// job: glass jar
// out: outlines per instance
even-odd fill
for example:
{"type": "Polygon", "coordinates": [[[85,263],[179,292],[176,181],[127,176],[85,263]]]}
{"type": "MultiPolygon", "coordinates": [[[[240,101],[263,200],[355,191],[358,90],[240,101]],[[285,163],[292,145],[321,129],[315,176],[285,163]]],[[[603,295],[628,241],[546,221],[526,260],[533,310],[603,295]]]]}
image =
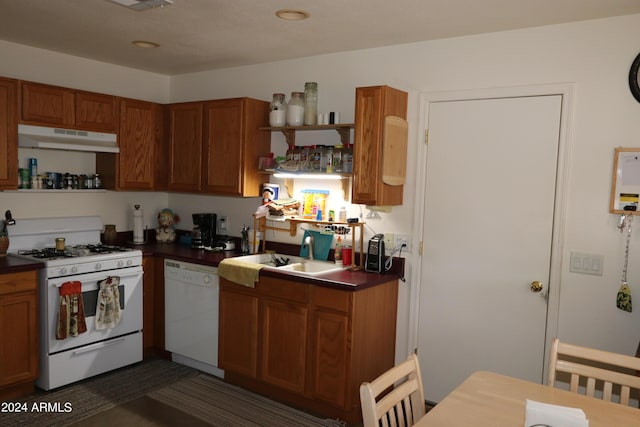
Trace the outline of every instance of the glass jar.
{"type": "Polygon", "coordinates": [[[338,173],[343,171],[342,162],[342,156],[343,146],[341,145],[336,145],[333,149],[333,168],[334,172],[338,172],[338,173]]]}
{"type": "Polygon", "coordinates": [[[274,93],[272,101],[270,105],[270,110],[269,121],[271,127],[282,127],[286,125],[287,113],[287,106],[285,102],[285,94],[281,93],[274,93]]]}
{"type": "Polygon", "coordinates": [[[353,149],[352,144],[348,144],[343,148],[342,155],[342,169],[344,173],[353,173],[353,149]]]}
{"type": "Polygon", "coordinates": [[[290,126],[299,126],[303,125],[304,121],[304,112],[305,108],[304,97],[304,92],[292,92],[291,97],[288,104],[287,111],[287,124],[290,126]]]}
{"type": "Polygon", "coordinates": [[[304,113],[304,125],[317,125],[317,113],[318,91],[317,82],[306,82],[305,85],[304,98],[305,96],[304,113]]]}
{"type": "Polygon", "coordinates": [[[113,245],[115,244],[117,239],[117,235],[116,226],[112,224],[106,224],[105,227],[103,238],[104,238],[104,244],[109,245],[113,245]]]}
{"type": "Polygon", "coordinates": [[[325,148],[324,146],[324,151],[323,156],[325,159],[323,162],[323,170],[327,173],[332,173],[334,172],[333,161],[334,155],[333,157],[334,147],[332,146],[326,146],[325,148]]]}

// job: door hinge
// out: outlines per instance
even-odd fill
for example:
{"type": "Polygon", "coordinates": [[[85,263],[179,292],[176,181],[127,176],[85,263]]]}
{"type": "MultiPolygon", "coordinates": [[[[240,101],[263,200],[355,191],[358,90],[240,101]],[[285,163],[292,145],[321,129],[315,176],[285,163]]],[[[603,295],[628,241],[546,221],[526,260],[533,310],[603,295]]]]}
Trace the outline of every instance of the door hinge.
{"type": "Polygon", "coordinates": [[[427,145],[428,145],[429,139],[429,133],[428,129],[425,129],[424,143],[427,145]]]}
{"type": "Polygon", "coordinates": [[[420,241],[418,247],[418,251],[419,255],[423,255],[423,241],[420,241]]]}

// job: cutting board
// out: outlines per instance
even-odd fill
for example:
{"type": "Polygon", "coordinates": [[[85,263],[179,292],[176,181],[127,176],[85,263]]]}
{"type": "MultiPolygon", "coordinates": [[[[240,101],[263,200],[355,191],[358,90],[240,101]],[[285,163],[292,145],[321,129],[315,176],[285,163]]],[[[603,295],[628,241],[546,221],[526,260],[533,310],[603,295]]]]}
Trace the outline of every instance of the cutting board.
{"type": "Polygon", "coordinates": [[[408,122],[403,118],[396,116],[386,116],[384,120],[382,156],[383,160],[382,171],[382,179],[383,183],[394,186],[402,185],[405,183],[406,173],[407,149],[408,137],[408,122]]]}

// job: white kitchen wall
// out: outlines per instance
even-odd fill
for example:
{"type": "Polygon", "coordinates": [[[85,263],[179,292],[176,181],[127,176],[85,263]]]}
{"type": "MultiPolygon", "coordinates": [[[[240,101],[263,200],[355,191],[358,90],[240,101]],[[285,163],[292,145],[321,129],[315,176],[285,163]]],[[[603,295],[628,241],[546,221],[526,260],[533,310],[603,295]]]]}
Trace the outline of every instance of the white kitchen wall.
{"type": "MultiPolygon", "coordinates": [[[[576,84],[570,140],[568,216],[566,229],[560,238],[565,248],[561,288],[561,299],[558,335],[566,340],[633,354],[640,339],[640,316],[637,310],[631,314],[615,309],[615,297],[619,284],[623,250],[622,237],[615,227],[617,217],[608,213],[613,150],[615,146],[640,146],[640,106],[629,93],[627,78],[631,63],[640,50],[640,15],[450,39],[327,55],[224,70],[215,70],[172,77],[171,100],[181,100],[249,96],[269,100],[273,92],[289,92],[302,89],[305,81],[318,81],[320,111],[340,111],[344,121],[353,121],[355,86],[386,84],[409,92],[410,142],[408,172],[404,207],[394,207],[391,214],[381,213],[382,219],[366,221],[378,232],[391,231],[411,234],[415,222],[413,196],[417,190],[414,178],[417,165],[419,94],[426,92],[570,82],[576,84]],[[568,269],[568,256],[571,251],[601,254],[605,257],[604,276],[592,276],[570,273],[568,269]]],[[[629,275],[636,299],[640,301],[640,256],[633,256],[634,247],[640,252],[640,230],[633,238],[629,275]]],[[[412,343],[405,331],[411,319],[400,317],[398,332],[398,358],[408,350],[402,345],[412,343]]],[[[406,313],[410,286],[419,286],[408,271],[408,284],[400,284],[400,313],[406,313]]],[[[281,147],[280,136],[273,135],[273,149],[281,147]]],[[[413,255],[409,255],[409,269],[419,260],[413,255]]],[[[497,162],[510,161],[506,152],[497,162]]],[[[526,199],[521,202],[526,210],[526,199]]]]}
{"type": "MultiPolygon", "coordinates": [[[[12,44],[0,41],[0,57],[12,59],[0,61],[0,75],[161,102],[172,102],[246,96],[269,100],[273,92],[289,93],[302,89],[306,80],[319,82],[319,111],[340,111],[343,122],[353,122],[355,87],[386,84],[408,92],[410,133],[408,180],[405,190],[405,204],[380,215],[381,219],[367,219],[367,237],[376,232],[390,231],[411,234],[415,220],[414,194],[419,190],[414,178],[418,167],[417,150],[420,94],[426,92],[570,82],[575,86],[568,168],[569,184],[566,228],[559,238],[564,246],[558,335],[564,340],[633,354],[640,338],[640,317],[638,308],[631,314],[615,309],[615,294],[619,285],[623,256],[623,238],[616,228],[617,217],[608,213],[613,150],[617,146],[640,146],[640,106],[629,93],[627,78],[632,59],[640,52],[640,15],[629,16],[365,50],[169,77],[152,74],[12,44]],[[605,259],[603,276],[580,275],[568,272],[568,258],[571,251],[601,254],[605,259]]],[[[16,217],[31,217],[50,212],[56,217],[72,212],[98,213],[114,219],[119,229],[132,228],[126,213],[140,198],[148,221],[153,222],[151,211],[168,205],[185,218],[193,212],[207,210],[230,216],[230,235],[250,218],[260,198],[245,199],[169,194],[121,193],[108,192],[91,195],[53,195],[37,196],[5,192],[0,197],[3,207],[12,208],[16,217]]],[[[420,286],[410,272],[419,259],[414,252],[408,256],[407,284],[401,283],[397,348],[398,360],[403,359],[412,341],[407,332],[411,323],[407,313],[411,286],[420,286]]],[[[636,231],[632,240],[629,274],[634,299],[640,303],[640,231],[636,231]]],[[[305,144],[337,141],[330,135],[301,135],[305,144]]],[[[273,134],[272,149],[280,153],[285,149],[282,135],[273,134]]],[[[366,207],[350,206],[352,212],[368,214],[366,207]]],[[[497,162],[510,161],[506,152],[497,162]]]]}

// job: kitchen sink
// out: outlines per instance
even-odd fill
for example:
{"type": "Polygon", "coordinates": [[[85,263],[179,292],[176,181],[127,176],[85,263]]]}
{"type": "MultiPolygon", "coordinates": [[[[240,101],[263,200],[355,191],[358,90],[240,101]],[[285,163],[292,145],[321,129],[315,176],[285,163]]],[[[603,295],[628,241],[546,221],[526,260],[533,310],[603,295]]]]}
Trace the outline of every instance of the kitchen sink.
{"type": "Polygon", "coordinates": [[[247,262],[248,263],[253,263],[262,264],[268,267],[277,268],[274,258],[279,261],[285,262],[288,264],[299,263],[305,260],[305,258],[299,256],[295,256],[276,253],[261,253],[259,254],[247,255],[236,257],[235,256],[234,260],[247,262]]]}
{"type": "Polygon", "coordinates": [[[274,253],[263,253],[257,254],[235,257],[234,260],[252,263],[263,264],[265,269],[314,276],[342,270],[347,267],[327,261],[315,260],[311,260],[298,256],[289,255],[274,253]],[[274,257],[278,262],[287,261],[287,265],[276,266],[276,262],[274,262],[274,257]]]}
{"type": "Polygon", "coordinates": [[[313,260],[304,260],[304,261],[283,266],[278,268],[279,272],[284,270],[291,271],[300,274],[314,276],[342,270],[348,267],[341,264],[336,264],[332,262],[313,260]]]}

